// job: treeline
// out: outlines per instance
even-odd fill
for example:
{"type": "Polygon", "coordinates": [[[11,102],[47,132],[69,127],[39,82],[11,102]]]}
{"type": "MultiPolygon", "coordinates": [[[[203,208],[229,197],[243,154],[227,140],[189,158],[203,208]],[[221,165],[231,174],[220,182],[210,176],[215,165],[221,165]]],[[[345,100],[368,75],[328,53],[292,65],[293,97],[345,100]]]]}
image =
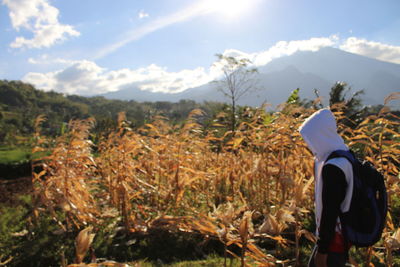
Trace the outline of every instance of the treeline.
{"type": "Polygon", "coordinates": [[[44,134],[51,136],[57,136],[61,134],[65,131],[66,124],[72,119],[85,119],[89,117],[94,117],[96,121],[95,134],[105,132],[115,128],[117,123],[117,117],[119,112],[125,112],[131,127],[139,127],[151,121],[156,116],[164,116],[171,124],[179,124],[183,122],[191,111],[198,108],[204,110],[207,115],[204,119],[205,124],[221,111],[227,108],[227,104],[212,102],[200,103],[190,100],[182,100],[176,103],[166,102],[145,102],[141,103],[133,100],[128,101],[114,100],[107,99],[103,97],[85,97],[74,95],[64,95],[53,91],[47,92],[35,89],[32,85],[24,83],[20,81],[12,81],[2,80],[0,83],[0,146],[9,146],[20,145],[24,143],[29,143],[29,139],[34,131],[34,121],[40,115],[44,115],[46,119],[42,126],[44,134]]]}

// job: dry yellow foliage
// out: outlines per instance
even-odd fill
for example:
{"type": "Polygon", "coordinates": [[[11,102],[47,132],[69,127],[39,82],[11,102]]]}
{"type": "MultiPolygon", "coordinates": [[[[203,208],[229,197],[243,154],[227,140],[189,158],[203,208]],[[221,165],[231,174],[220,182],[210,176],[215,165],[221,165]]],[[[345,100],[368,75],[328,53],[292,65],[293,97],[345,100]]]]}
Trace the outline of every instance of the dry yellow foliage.
{"type": "MultiPolygon", "coordinates": [[[[153,228],[165,228],[171,231],[191,231],[218,238],[228,245],[234,243],[245,248],[247,256],[253,257],[262,266],[273,266],[275,258],[257,247],[251,237],[270,238],[283,246],[293,244],[280,235],[291,227],[295,230],[297,251],[299,239],[303,236],[310,240],[314,239],[313,235],[304,229],[301,223],[305,214],[313,210],[313,159],[297,130],[299,126],[315,110],[298,108],[291,111],[272,113],[270,122],[264,122],[265,111],[260,110],[252,113],[249,120],[239,125],[235,134],[228,132],[224,135],[219,134],[221,123],[216,123],[211,130],[204,131],[195,118],[203,115],[202,111],[194,110],[183,126],[171,126],[163,116],[137,130],[130,129],[124,114],[120,114],[116,131],[103,138],[94,157],[90,137],[90,130],[94,123],[93,119],[70,121],[68,133],[56,139],[52,154],[39,161],[44,171],[33,175],[38,209],[46,208],[65,229],[101,224],[106,218],[120,216],[127,232],[146,232],[153,228]],[[56,214],[57,209],[66,215],[64,219],[56,214]],[[255,223],[254,217],[262,219],[255,223]]],[[[387,111],[367,118],[353,130],[341,123],[344,118],[340,109],[336,114],[340,132],[350,147],[365,155],[385,176],[390,197],[399,193],[399,118],[387,111]]],[[[394,227],[385,229],[389,241],[397,245],[398,230],[394,233],[394,227]]],[[[86,236],[85,242],[82,236],[76,244],[90,244],[91,235],[86,236]]],[[[80,260],[86,249],[83,245],[78,252],[80,260]]],[[[45,142],[40,142],[34,151],[40,151],[45,142]]],[[[38,118],[38,127],[43,119],[38,118]]],[[[389,215],[389,225],[393,225],[389,215]]]]}

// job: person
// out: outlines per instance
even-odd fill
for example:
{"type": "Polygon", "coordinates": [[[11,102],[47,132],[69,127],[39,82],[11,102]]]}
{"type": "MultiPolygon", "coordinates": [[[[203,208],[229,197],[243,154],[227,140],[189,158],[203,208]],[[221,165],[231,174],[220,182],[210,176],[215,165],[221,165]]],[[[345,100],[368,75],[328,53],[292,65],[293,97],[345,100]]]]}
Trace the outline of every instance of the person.
{"type": "Polygon", "coordinates": [[[353,182],[353,171],[351,163],[345,158],[340,157],[327,160],[330,154],[336,150],[350,150],[337,132],[337,127],[335,117],[329,109],[322,109],[317,111],[313,114],[303,123],[299,129],[301,135],[314,156],[315,202],[315,211],[317,243],[309,260],[309,266],[323,267],[330,266],[336,267],[345,266],[348,259],[348,251],[350,246],[342,234],[340,220],[339,216],[341,212],[349,211],[352,194],[353,182]]]}

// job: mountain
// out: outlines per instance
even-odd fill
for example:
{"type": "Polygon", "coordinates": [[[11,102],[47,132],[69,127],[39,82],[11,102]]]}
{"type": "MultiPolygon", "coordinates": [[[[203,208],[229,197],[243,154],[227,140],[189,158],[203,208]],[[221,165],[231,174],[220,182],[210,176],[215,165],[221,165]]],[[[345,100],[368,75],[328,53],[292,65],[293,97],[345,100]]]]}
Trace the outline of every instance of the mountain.
{"type": "MultiPolygon", "coordinates": [[[[323,48],[317,51],[301,51],[289,56],[278,58],[259,68],[258,81],[258,89],[242,98],[239,103],[254,106],[259,105],[266,101],[275,105],[284,102],[292,90],[299,88],[301,98],[315,99],[314,89],[317,89],[324,100],[324,104],[327,104],[330,88],[338,81],[344,81],[352,88],[352,92],[364,90],[363,100],[367,104],[382,104],[385,97],[390,93],[400,91],[400,65],[381,61],[363,56],[350,53],[334,48],[323,48]]],[[[199,101],[209,100],[216,101],[224,101],[228,100],[215,88],[216,84],[208,84],[188,89],[183,92],[174,94],[148,92],[135,88],[126,88],[116,92],[105,94],[106,98],[142,101],[172,101],[176,102],[182,99],[189,99],[199,101]]]]}
{"type": "MultiPolygon", "coordinates": [[[[333,84],[311,73],[303,73],[293,66],[287,66],[281,70],[265,73],[260,73],[256,79],[257,79],[258,88],[243,97],[239,102],[239,104],[244,105],[259,106],[264,102],[276,104],[279,104],[286,101],[291,91],[297,88],[309,88],[309,90],[302,92],[302,97],[314,98],[313,89],[316,88],[323,88],[328,91],[333,84]]],[[[224,97],[222,93],[217,90],[215,84],[205,85],[200,88],[191,88],[176,96],[199,101],[199,100],[214,101],[226,101],[226,97],[224,97]]]]}
{"type": "MultiPolygon", "coordinates": [[[[304,73],[311,73],[327,80],[332,86],[335,81],[341,81],[345,82],[356,91],[363,89],[365,92],[364,99],[371,104],[375,104],[382,103],[385,96],[396,91],[400,91],[400,65],[381,61],[363,56],[350,53],[334,48],[323,48],[316,52],[306,51],[298,52],[290,56],[278,58],[272,61],[268,64],[259,69],[261,73],[273,72],[287,67],[292,66],[300,70],[304,73]]],[[[323,96],[328,96],[327,92],[319,88],[323,96]]]]}
{"type": "Polygon", "coordinates": [[[120,90],[113,92],[108,93],[101,95],[108,99],[127,100],[134,100],[138,102],[151,102],[160,101],[177,102],[182,98],[178,98],[175,96],[176,94],[157,92],[153,92],[144,90],[140,90],[140,89],[134,86],[127,86],[120,90]]]}

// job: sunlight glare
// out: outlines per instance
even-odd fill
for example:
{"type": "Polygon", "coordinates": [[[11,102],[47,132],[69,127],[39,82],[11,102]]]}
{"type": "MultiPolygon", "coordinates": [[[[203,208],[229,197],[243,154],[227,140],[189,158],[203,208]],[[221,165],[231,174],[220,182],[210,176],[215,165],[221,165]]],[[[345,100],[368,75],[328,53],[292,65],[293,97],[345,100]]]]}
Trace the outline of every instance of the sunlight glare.
{"type": "Polygon", "coordinates": [[[206,0],[203,2],[203,6],[210,12],[219,14],[228,19],[231,19],[240,16],[247,11],[253,6],[255,1],[253,0],[206,0]]]}

